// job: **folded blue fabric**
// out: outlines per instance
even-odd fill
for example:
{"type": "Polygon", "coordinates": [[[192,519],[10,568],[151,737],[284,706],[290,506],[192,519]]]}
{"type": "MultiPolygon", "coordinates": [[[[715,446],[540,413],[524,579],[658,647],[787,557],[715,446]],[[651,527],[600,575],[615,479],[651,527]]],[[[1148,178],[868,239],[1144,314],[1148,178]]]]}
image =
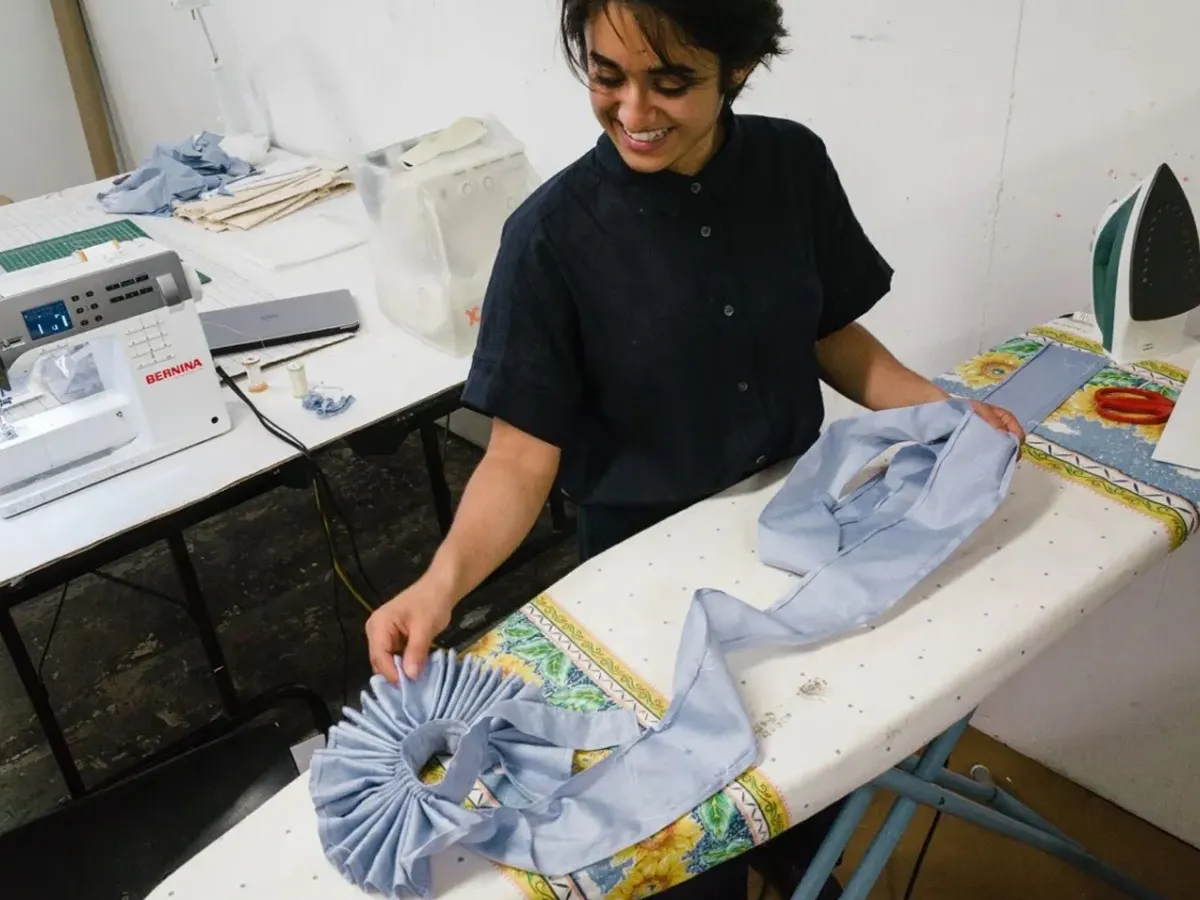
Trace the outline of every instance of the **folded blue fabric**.
{"type": "MultiPolygon", "coordinates": [[[[724,657],[731,651],[767,645],[801,647],[828,639],[883,615],[962,544],[1002,504],[1020,452],[1017,440],[992,428],[963,401],[955,400],[834,422],[797,465],[759,518],[762,560],[805,577],[765,612],[718,590],[698,590],[684,622],[674,673],[672,703],[660,721],[642,730],[628,710],[583,714],[549,707],[535,687],[524,688],[474,661],[461,665],[452,654],[434,654],[421,678],[392,685],[376,677],[359,713],[350,709],[313,760],[310,785],[325,853],[347,880],[390,897],[429,896],[428,857],[457,843],[504,865],[552,876],[578,871],[656,833],[722,789],[757,761],[758,741],[724,657]],[[516,788],[520,803],[468,811],[460,805],[477,779],[487,772],[501,772],[516,788]],[[443,780],[433,787],[421,784],[416,773],[438,751],[454,753],[443,780]],[[571,750],[612,747],[612,754],[578,775],[570,775],[571,750]],[[895,451],[885,468],[852,491],[845,490],[867,465],[888,451],[895,451]]],[[[1023,421],[1052,394],[1059,404],[1080,385],[1081,359],[1055,351],[1033,360],[1040,395],[1015,389],[999,399],[1023,421]]]]}
{"type": "Polygon", "coordinates": [[[184,141],[173,144],[159,144],[137,170],[115,183],[111,189],[98,195],[98,200],[105,210],[112,213],[170,215],[175,202],[195,199],[205,191],[221,188],[231,180],[250,174],[254,169],[249,163],[226,153],[219,145],[223,136],[206,131],[184,141]]]}

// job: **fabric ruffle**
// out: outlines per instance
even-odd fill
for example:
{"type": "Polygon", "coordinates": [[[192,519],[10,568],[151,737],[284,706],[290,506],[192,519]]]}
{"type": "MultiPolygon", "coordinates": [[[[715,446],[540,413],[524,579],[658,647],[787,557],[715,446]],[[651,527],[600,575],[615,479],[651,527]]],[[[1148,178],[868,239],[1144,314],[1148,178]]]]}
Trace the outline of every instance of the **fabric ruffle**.
{"type": "Polygon", "coordinates": [[[627,710],[585,715],[547,706],[539,689],[474,658],[460,659],[454,651],[432,653],[420,678],[411,681],[401,671],[398,685],[376,675],[362,696],[362,710],[344,709],[344,720],[331,728],[326,747],[314,755],[310,771],[310,791],[317,814],[319,836],[327,856],[342,875],[356,886],[391,897],[431,895],[429,856],[452,845],[484,842],[496,830],[492,818],[501,812],[511,820],[516,808],[467,809],[462,804],[482,773],[499,771],[528,803],[545,800],[571,778],[574,750],[612,747],[634,741],[641,732],[634,714],[627,710]],[[441,781],[423,784],[419,773],[437,754],[452,754],[441,781]]]}

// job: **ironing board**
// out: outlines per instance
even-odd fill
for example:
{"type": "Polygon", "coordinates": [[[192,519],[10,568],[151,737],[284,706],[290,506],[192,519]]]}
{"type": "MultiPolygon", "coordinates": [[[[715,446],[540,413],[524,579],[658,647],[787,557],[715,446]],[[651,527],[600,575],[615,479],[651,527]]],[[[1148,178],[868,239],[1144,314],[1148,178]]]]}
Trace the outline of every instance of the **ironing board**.
{"type": "MultiPolygon", "coordinates": [[[[975,818],[1097,871],[1098,861],[1013,801],[991,798],[989,789],[943,771],[945,760],[976,705],[1103,603],[1138,572],[1156,564],[1196,529],[1200,485],[1164,467],[1156,479],[1130,458],[1149,453],[1153,431],[1114,427],[1097,418],[1088,398],[1101,383],[1155,384],[1173,395],[1187,376],[1177,365],[1107,368],[1032,434],[1003,509],[884,620],[810,651],[732,656],[761,744],[761,763],[674,825],[623,853],[565,878],[549,878],[494,866],[468,852],[449,851],[433,859],[433,884],[446,900],[638,898],[664,890],[773,836],[844,797],[851,797],[822,853],[830,867],[877,787],[900,792],[954,814],[975,814],[960,795],[1000,806],[975,818]],[[1105,446],[1131,473],[1097,456],[1105,446]]],[[[755,557],[757,517],[787,472],[780,466],[676,516],[582,566],[476,642],[469,651],[544,687],[550,702],[586,711],[623,703],[649,723],[666,710],[679,630],[694,589],[715,586],[765,608],[791,583],[791,577],[762,565],[755,557]]],[[[153,900],[222,900],[250,896],[263,900],[350,899],[363,896],[324,862],[305,776],[175,873],[152,896],[153,900]]],[[[1093,326],[1064,319],[1022,335],[964,364],[940,381],[953,394],[981,396],[1050,340],[1098,352],[1093,326]]],[[[861,900],[911,818],[914,802],[902,800],[845,895],[861,900]]],[[[495,801],[480,785],[467,802],[485,805],[495,801]]],[[[580,754],[576,765],[587,766],[597,757],[580,754]]],[[[815,897],[803,883],[796,897],[815,897]]]]}

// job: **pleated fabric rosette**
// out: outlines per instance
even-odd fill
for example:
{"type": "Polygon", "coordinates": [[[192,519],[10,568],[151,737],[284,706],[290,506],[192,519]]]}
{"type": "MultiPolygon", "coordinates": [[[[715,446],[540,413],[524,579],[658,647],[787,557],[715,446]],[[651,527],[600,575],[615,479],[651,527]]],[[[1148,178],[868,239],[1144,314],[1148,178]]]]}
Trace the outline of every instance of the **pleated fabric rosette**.
{"type": "MultiPolygon", "coordinates": [[[[377,675],[362,696],[362,710],[344,709],[344,720],[331,729],[326,747],[314,755],[310,771],[310,792],[317,813],[319,837],[329,860],[350,883],[388,897],[431,896],[429,856],[460,843],[495,861],[508,861],[512,834],[523,831],[522,810],[538,805],[537,815],[544,824],[553,815],[554,794],[571,779],[574,751],[610,748],[635,742],[641,730],[631,709],[584,714],[547,706],[540,689],[475,658],[461,658],[453,651],[432,653],[420,678],[411,680],[402,673],[396,685],[377,675]],[[499,773],[529,806],[470,810],[462,804],[483,773],[499,773]],[[453,753],[440,782],[425,784],[420,772],[435,755],[453,753]]],[[[515,853],[517,863],[533,869],[528,847],[515,853]]],[[[577,787],[589,780],[576,777],[572,783],[577,787]]]]}

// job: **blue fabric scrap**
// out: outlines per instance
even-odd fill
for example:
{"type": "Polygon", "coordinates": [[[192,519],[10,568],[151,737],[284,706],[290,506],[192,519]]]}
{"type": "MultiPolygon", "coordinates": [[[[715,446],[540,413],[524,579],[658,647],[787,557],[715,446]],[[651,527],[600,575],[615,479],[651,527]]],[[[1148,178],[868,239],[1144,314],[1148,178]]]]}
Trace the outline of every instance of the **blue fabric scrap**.
{"type": "Polygon", "coordinates": [[[230,181],[251,174],[254,168],[246,161],[229,155],[219,145],[224,136],[205,131],[182,142],[158,144],[137,170],[115,181],[111,189],[100,193],[97,198],[103,208],[110,213],[170,216],[174,203],[196,199],[204,192],[222,188],[230,181]]]}
{"type": "Polygon", "coordinates": [[[316,413],[321,419],[339,414],[349,407],[355,400],[353,395],[339,392],[333,393],[323,391],[319,389],[314,389],[303,399],[302,404],[305,409],[316,413]]]}

